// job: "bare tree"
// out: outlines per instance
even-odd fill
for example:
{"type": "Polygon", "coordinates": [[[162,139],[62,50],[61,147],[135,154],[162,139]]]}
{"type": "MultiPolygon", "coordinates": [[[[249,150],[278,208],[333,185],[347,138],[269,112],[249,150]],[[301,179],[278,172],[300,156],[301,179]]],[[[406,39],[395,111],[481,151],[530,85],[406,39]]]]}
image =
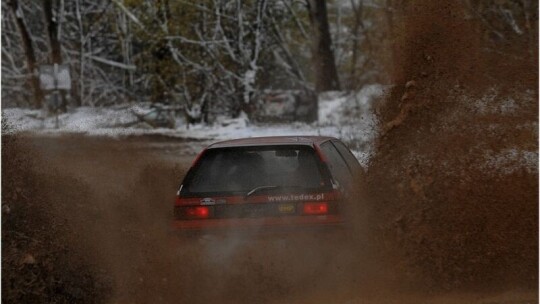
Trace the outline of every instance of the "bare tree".
{"type": "Polygon", "coordinates": [[[350,0],[353,10],[354,14],[354,24],[352,28],[353,37],[352,52],[351,56],[352,58],[350,68],[350,80],[353,82],[356,76],[358,53],[359,45],[359,39],[358,34],[360,27],[364,28],[363,18],[362,13],[363,15],[363,0],[360,0],[358,5],[355,0],[350,0]]]}
{"type": "Polygon", "coordinates": [[[332,90],[339,90],[340,86],[335,63],[334,55],[332,49],[332,40],[330,34],[327,16],[326,0],[307,0],[307,8],[309,12],[310,21],[312,26],[313,35],[312,42],[312,61],[315,68],[315,86],[317,91],[320,92],[332,90]]]}
{"type": "MultiPolygon", "coordinates": [[[[24,101],[28,100],[28,92],[36,91],[35,96],[41,96],[35,104],[40,106],[42,97],[36,71],[39,64],[66,63],[70,65],[74,90],[71,95],[78,106],[100,106],[127,101],[149,101],[173,103],[182,107],[193,122],[210,121],[218,115],[236,116],[254,109],[258,91],[265,88],[312,90],[310,60],[313,53],[313,62],[325,63],[328,53],[335,73],[335,66],[328,31],[328,21],[320,22],[320,16],[314,13],[314,23],[326,26],[326,38],[316,39],[326,45],[326,51],[315,52],[315,41],[312,53],[308,12],[303,1],[233,0],[207,0],[201,1],[171,0],[46,0],[34,1],[8,0],[2,3],[9,18],[2,21],[8,31],[2,34],[3,70],[8,71],[2,82],[8,84],[2,91],[3,96],[10,94],[24,101]],[[25,90],[16,80],[22,77],[35,80],[35,90],[25,90]],[[23,72],[25,63],[31,73],[23,72]],[[23,12],[28,16],[24,21],[23,12]],[[164,92],[161,96],[155,92],[164,92]]],[[[326,84],[333,89],[340,88],[335,74],[331,80],[319,81],[317,85],[326,84]]],[[[317,74],[328,76],[326,71],[317,74]]],[[[328,64],[320,64],[326,70],[328,64]]]]}
{"type": "Polygon", "coordinates": [[[226,2],[226,1],[215,0],[210,3],[191,4],[199,11],[201,19],[189,30],[189,34],[184,32],[172,32],[165,21],[160,28],[166,35],[168,51],[182,72],[182,81],[175,86],[174,90],[181,94],[185,103],[185,108],[189,121],[199,119],[206,114],[200,111],[211,109],[207,102],[226,104],[234,117],[243,112],[250,112],[250,103],[256,88],[257,75],[260,71],[260,59],[268,40],[266,27],[267,21],[266,12],[267,0],[258,0],[248,6],[239,0],[226,2]],[[188,80],[190,74],[198,80],[198,86],[192,86],[188,80]]]}
{"type": "MultiPolygon", "coordinates": [[[[60,36],[60,29],[61,15],[63,12],[64,5],[63,0],[59,0],[60,4],[56,7],[53,6],[52,0],[42,0],[44,17],[45,17],[45,22],[47,29],[47,35],[49,39],[50,49],[50,62],[53,64],[63,64],[61,49],[60,36]]],[[[66,103],[66,92],[62,90],[60,93],[61,97],[61,103],[60,108],[62,111],[66,111],[67,104],[66,103]]]]}
{"type": "Polygon", "coordinates": [[[62,59],[61,48],[59,36],[59,12],[53,6],[52,0],[43,0],[43,10],[45,18],[50,46],[50,56],[51,63],[56,64],[62,64],[62,59]]]}
{"type": "Polygon", "coordinates": [[[27,66],[30,77],[30,81],[34,94],[34,108],[41,108],[42,104],[43,97],[43,93],[40,87],[38,75],[37,70],[36,58],[31,36],[28,27],[24,18],[23,12],[19,4],[18,0],[11,0],[9,3],[11,10],[16,19],[17,26],[19,30],[26,58],[27,66]]]}

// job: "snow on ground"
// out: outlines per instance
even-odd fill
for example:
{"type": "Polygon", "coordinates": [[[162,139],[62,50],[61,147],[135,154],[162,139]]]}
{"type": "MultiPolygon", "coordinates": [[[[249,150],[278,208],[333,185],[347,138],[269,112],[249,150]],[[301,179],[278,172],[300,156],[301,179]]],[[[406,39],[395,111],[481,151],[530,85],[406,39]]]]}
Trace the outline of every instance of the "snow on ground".
{"type": "MultiPolygon", "coordinates": [[[[30,132],[49,135],[61,135],[67,133],[77,133],[93,136],[104,136],[118,138],[125,136],[150,135],[158,135],[179,138],[197,139],[211,142],[246,137],[289,135],[319,135],[336,137],[344,141],[350,148],[363,166],[367,166],[370,156],[374,153],[373,144],[378,132],[377,121],[372,109],[373,102],[384,93],[385,87],[380,85],[367,85],[357,92],[351,93],[338,91],[324,93],[319,96],[319,121],[313,124],[299,123],[263,124],[250,122],[245,116],[235,119],[222,119],[212,125],[199,124],[187,126],[181,119],[177,120],[176,128],[152,128],[143,124],[130,124],[137,120],[133,112],[142,114],[148,110],[140,106],[124,105],[106,108],[81,107],[59,115],[57,129],[55,116],[45,116],[42,111],[16,108],[2,109],[2,115],[11,125],[15,132],[30,132]]],[[[487,153],[485,160],[481,167],[488,170],[496,168],[507,173],[523,168],[538,173],[538,151],[527,151],[513,148],[497,153],[487,153]]],[[[498,92],[493,88],[480,99],[470,100],[468,96],[461,96],[463,105],[478,113],[497,113],[501,115],[511,115],[516,111],[518,106],[514,100],[498,98],[498,92]]],[[[515,126],[517,129],[522,128],[538,130],[538,123],[531,125],[515,126]]],[[[525,92],[517,98],[528,100],[534,95],[530,92],[525,92]]],[[[456,124],[460,117],[448,117],[448,125],[456,124]]]]}
{"type": "Polygon", "coordinates": [[[79,133],[90,133],[97,129],[117,128],[121,125],[133,121],[135,117],[130,110],[137,110],[137,106],[124,107],[108,108],[100,108],[82,107],[68,111],[68,113],[58,115],[58,128],[56,128],[56,116],[47,116],[42,110],[33,110],[16,108],[2,109],[2,115],[11,125],[15,131],[30,131],[35,132],[58,133],[72,132],[79,133]]]}
{"type": "Polygon", "coordinates": [[[319,97],[319,122],[311,124],[301,123],[263,124],[251,123],[244,117],[222,120],[213,125],[204,125],[200,124],[187,126],[179,119],[175,129],[142,127],[138,124],[130,126],[130,123],[136,121],[136,116],[131,112],[141,113],[145,111],[141,107],[128,105],[106,108],[99,108],[83,107],[74,109],[58,116],[58,129],[55,116],[46,116],[42,111],[16,108],[2,109],[2,115],[11,125],[14,132],[30,132],[51,135],[59,135],[67,133],[80,133],[92,136],[100,136],[117,137],[139,135],[159,135],[177,138],[186,138],[217,141],[245,137],[288,135],[318,135],[338,137],[349,145],[362,164],[366,165],[372,151],[372,144],[377,132],[376,119],[371,110],[371,103],[383,93],[383,85],[369,85],[354,93],[338,92],[332,92],[324,94],[319,97]]]}

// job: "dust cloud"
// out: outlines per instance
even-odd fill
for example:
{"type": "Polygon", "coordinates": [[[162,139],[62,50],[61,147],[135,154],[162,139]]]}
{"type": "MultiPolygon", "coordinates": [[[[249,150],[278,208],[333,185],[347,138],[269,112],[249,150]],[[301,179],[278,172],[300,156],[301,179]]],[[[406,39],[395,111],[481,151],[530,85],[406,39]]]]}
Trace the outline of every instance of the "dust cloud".
{"type": "MultiPolygon", "coordinates": [[[[25,142],[25,151],[32,151],[31,179],[26,186],[35,185],[36,190],[31,199],[39,198],[40,203],[26,213],[40,213],[43,209],[48,210],[46,221],[61,223],[63,228],[55,232],[67,254],[64,263],[78,262],[84,270],[79,273],[94,282],[92,289],[80,287],[80,302],[137,303],[268,303],[299,302],[313,295],[345,301],[350,294],[344,292],[353,290],[374,297],[382,295],[381,287],[388,288],[392,282],[386,270],[389,266],[378,263],[362,225],[355,225],[349,232],[320,230],[240,233],[233,231],[214,233],[203,232],[195,235],[178,234],[171,230],[172,208],[177,187],[192,157],[172,158],[144,148],[148,143],[69,136],[43,138],[28,136],[17,140],[25,142]]],[[[67,276],[77,285],[83,282],[81,276],[61,272],[63,265],[54,263],[50,266],[58,270],[60,279],[67,276]]],[[[37,263],[22,266],[29,269],[37,268],[49,253],[44,249],[34,253],[37,263]]],[[[42,291],[44,297],[53,295],[63,300],[54,290],[42,291]]],[[[33,231],[35,239],[42,239],[47,231],[33,231]]],[[[3,216],[8,219],[18,212],[15,205],[12,213],[3,216]]],[[[13,265],[6,264],[3,272],[13,271],[13,265]]],[[[24,254],[29,248],[23,246],[15,254],[24,254]]],[[[73,300],[72,289],[66,293],[73,300]]],[[[10,230],[10,224],[6,224],[3,230],[10,230]]],[[[8,152],[3,155],[9,159],[12,154],[8,152]]],[[[179,143],[183,146],[197,143],[179,143]]],[[[16,177],[16,171],[8,171],[16,177]]],[[[61,283],[56,290],[64,288],[61,283]]]]}

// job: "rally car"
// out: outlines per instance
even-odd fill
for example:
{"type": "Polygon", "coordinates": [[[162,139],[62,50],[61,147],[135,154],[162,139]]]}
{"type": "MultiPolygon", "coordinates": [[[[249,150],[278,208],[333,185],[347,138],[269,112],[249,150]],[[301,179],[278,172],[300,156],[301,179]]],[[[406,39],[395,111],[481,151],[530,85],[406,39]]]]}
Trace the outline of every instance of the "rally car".
{"type": "Polygon", "coordinates": [[[181,230],[204,229],[247,228],[256,227],[341,225],[344,221],[344,207],[354,183],[353,177],[361,168],[357,160],[347,147],[336,138],[317,136],[279,136],[238,139],[220,142],[210,145],[197,156],[179,188],[175,202],[173,227],[181,230]]]}

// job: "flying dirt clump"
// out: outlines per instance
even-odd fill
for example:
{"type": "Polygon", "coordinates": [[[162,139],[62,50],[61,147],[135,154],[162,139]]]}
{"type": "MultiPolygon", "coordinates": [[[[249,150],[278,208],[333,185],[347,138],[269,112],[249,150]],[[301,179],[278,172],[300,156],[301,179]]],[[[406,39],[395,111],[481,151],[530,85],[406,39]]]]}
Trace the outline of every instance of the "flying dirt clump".
{"type": "MultiPolygon", "coordinates": [[[[497,45],[485,35],[487,25],[471,17],[476,13],[460,2],[418,1],[402,4],[396,29],[394,67],[390,72],[396,84],[378,109],[382,133],[377,146],[377,153],[371,161],[366,181],[373,215],[370,220],[387,255],[395,259],[397,271],[407,281],[434,289],[521,287],[537,288],[538,276],[538,164],[538,115],[537,69],[529,67],[538,65],[537,56],[527,52],[529,43],[506,33],[507,42],[497,45]]],[[[534,40],[532,46],[538,43],[536,33],[534,40]]]]}

